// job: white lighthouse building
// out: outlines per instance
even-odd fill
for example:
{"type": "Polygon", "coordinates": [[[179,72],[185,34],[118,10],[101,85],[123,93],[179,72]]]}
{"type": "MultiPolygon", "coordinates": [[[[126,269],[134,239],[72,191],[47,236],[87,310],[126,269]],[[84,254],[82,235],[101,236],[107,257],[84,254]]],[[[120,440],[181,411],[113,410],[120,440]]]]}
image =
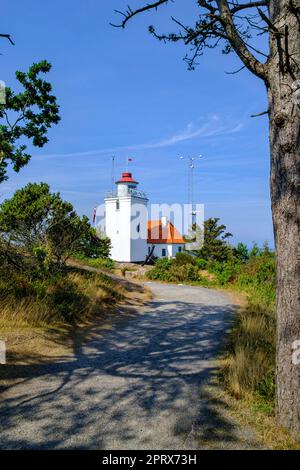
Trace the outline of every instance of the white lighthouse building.
{"type": "Polygon", "coordinates": [[[148,199],[146,193],[137,188],[139,183],[132,178],[132,173],[128,172],[123,172],[121,177],[116,183],[116,190],[107,193],[105,197],[105,216],[104,223],[101,228],[105,231],[106,236],[110,238],[112,247],[110,255],[113,260],[120,262],[143,262],[150,253],[157,258],[164,257],[173,257],[184,249],[184,239],[171,222],[163,215],[160,220],[148,220],[148,199]]]}
{"type": "Polygon", "coordinates": [[[138,182],[134,180],[130,172],[123,172],[121,178],[116,182],[117,190],[107,194],[105,198],[105,229],[106,235],[110,238],[112,246],[111,253],[111,258],[116,261],[125,262],[140,262],[144,261],[148,253],[147,242],[147,218],[148,220],[147,206],[148,200],[145,192],[137,190],[138,182]]]}

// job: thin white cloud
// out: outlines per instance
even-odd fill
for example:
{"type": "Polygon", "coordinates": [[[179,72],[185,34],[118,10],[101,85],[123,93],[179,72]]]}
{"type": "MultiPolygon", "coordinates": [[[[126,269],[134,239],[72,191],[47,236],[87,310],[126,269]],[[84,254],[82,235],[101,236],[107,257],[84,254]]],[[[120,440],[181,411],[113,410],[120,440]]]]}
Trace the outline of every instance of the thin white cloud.
{"type": "Polygon", "coordinates": [[[191,140],[202,137],[203,138],[232,134],[239,132],[243,127],[242,123],[232,125],[224,124],[218,116],[214,115],[208,119],[205,123],[200,126],[196,127],[192,121],[182,130],[168,137],[156,141],[117,147],[96,150],[58,154],[44,155],[40,157],[44,158],[73,157],[80,157],[95,156],[101,154],[109,154],[120,151],[134,151],[141,150],[156,149],[174,145],[182,142],[191,140]]]}

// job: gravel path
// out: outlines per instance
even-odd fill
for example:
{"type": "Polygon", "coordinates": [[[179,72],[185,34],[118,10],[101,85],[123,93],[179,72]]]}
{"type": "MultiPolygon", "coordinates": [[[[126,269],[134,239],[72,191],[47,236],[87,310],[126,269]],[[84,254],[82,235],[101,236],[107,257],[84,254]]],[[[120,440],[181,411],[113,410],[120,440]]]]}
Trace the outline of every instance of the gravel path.
{"type": "Polygon", "coordinates": [[[58,362],[38,366],[25,365],[18,368],[18,384],[7,389],[1,397],[0,422],[0,449],[44,449],[48,448],[107,449],[246,449],[259,447],[251,430],[242,428],[233,421],[225,404],[211,395],[206,389],[207,382],[216,369],[215,356],[228,325],[233,308],[225,294],[199,287],[160,284],[147,282],[147,286],[153,290],[154,298],[136,315],[122,315],[112,318],[112,327],[108,332],[94,325],[84,342],[79,341],[75,344],[73,357],[63,358],[58,362]]]}

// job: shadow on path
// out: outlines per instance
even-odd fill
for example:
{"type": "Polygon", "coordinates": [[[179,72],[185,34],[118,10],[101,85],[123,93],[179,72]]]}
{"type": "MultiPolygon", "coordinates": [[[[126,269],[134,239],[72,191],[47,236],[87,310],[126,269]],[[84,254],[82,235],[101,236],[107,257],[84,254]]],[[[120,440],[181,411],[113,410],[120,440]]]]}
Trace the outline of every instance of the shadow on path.
{"type": "Polygon", "coordinates": [[[199,301],[161,300],[157,299],[147,304],[142,314],[111,317],[112,329],[104,332],[96,325],[85,331],[85,338],[77,338],[74,342],[74,358],[61,358],[56,363],[13,367],[5,375],[21,380],[18,384],[5,390],[1,402],[0,429],[0,448],[35,448],[138,449],[204,448],[213,442],[215,447],[243,447],[235,425],[228,417],[219,411],[226,407],[221,401],[210,396],[205,387],[211,375],[217,372],[214,359],[229,322],[233,307],[223,299],[214,305],[203,304],[199,301]]]}

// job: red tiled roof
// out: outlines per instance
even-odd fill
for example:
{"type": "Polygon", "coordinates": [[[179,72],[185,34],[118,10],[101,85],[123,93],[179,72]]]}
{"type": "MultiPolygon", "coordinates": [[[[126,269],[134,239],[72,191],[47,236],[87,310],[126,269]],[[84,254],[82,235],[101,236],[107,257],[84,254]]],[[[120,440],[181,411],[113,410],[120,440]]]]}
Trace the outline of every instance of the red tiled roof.
{"type": "Polygon", "coordinates": [[[148,220],[148,243],[159,244],[157,243],[172,244],[181,244],[185,243],[185,242],[182,236],[170,221],[163,227],[161,220],[148,220]]]}

